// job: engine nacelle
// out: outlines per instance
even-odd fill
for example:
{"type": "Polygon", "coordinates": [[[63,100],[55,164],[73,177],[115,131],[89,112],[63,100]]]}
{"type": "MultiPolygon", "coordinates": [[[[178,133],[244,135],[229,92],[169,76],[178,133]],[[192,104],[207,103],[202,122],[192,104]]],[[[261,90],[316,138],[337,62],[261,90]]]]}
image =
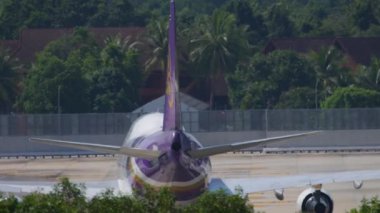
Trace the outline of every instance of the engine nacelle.
{"type": "Polygon", "coordinates": [[[354,182],[353,180],[353,185],[355,189],[360,189],[363,185],[363,181],[359,181],[355,180],[354,182]]]}
{"type": "Polygon", "coordinates": [[[277,199],[282,201],[283,199],[284,201],[284,190],[282,189],[275,189],[274,192],[275,196],[277,199]]]}
{"type": "Polygon", "coordinates": [[[333,201],[326,191],[322,190],[317,190],[313,188],[309,188],[309,189],[304,190],[299,196],[297,200],[297,212],[316,213],[332,213],[333,211],[333,201]]]}

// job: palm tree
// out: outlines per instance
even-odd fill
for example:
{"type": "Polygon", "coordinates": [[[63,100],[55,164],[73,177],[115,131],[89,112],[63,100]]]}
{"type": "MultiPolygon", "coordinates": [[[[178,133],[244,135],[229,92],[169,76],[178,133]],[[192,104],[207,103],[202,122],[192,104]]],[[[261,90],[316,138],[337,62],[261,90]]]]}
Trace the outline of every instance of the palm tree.
{"type": "Polygon", "coordinates": [[[16,99],[17,91],[17,86],[18,80],[16,71],[20,69],[20,65],[17,65],[16,60],[11,57],[6,50],[2,49],[0,49],[0,113],[4,113],[10,111],[16,99]]]}
{"type": "Polygon", "coordinates": [[[363,66],[359,67],[357,75],[355,76],[355,80],[358,85],[365,88],[377,90],[379,91],[380,89],[380,58],[372,58],[371,63],[369,66],[363,66]]]}
{"type": "Polygon", "coordinates": [[[166,21],[162,19],[161,20],[157,20],[152,23],[148,26],[148,30],[147,43],[149,50],[151,51],[150,58],[146,61],[145,66],[145,71],[149,71],[153,69],[157,69],[157,68],[163,71],[166,71],[167,65],[168,44],[167,31],[168,30],[167,21],[166,21]]]}
{"type": "Polygon", "coordinates": [[[240,60],[247,55],[249,49],[249,45],[247,37],[247,27],[240,27],[236,25],[236,19],[234,15],[222,10],[215,10],[212,16],[206,16],[198,20],[200,22],[195,25],[197,33],[194,34],[195,39],[191,40],[192,49],[190,53],[190,58],[197,66],[198,71],[200,71],[209,78],[210,86],[210,107],[213,107],[215,87],[214,82],[218,78],[224,77],[225,73],[234,71],[235,67],[239,60],[240,60]]]}
{"type": "Polygon", "coordinates": [[[132,42],[131,37],[128,37],[122,38],[118,35],[113,37],[108,37],[104,40],[105,46],[102,52],[101,53],[101,59],[104,64],[110,66],[116,66],[114,65],[120,66],[128,52],[128,51],[132,50],[134,51],[138,51],[138,46],[142,43],[138,41],[133,41],[132,42]]]}
{"type": "Polygon", "coordinates": [[[321,92],[318,92],[318,90],[323,91],[324,98],[331,95],[337,87],[343,86],[347,86],[349,84],[350,80],[349,70],[346,66],[346,61],[339,49],[332,47],[328,48],[323,48],[318,52],[312,52],[307,56],[311,62],[316,73],[315,92],[315,105],[317,109],[319,105],[318,97],[321,92]]]}
{"type": "Polygon", "coordinates": [[[131,42],[128,37],[124,39],[117,36],[108,38],[105,41],[105,46],[100,54],[100,62],[99,67],[93,74],[91,92],[93,103],[93,110],[99,112],[118,112],[129,111],[135,108],[138,102],[138,92],[141,82],[141,76],[140,67],[138,63],[138,53],[136,46],[140,42],[131,42]]]}

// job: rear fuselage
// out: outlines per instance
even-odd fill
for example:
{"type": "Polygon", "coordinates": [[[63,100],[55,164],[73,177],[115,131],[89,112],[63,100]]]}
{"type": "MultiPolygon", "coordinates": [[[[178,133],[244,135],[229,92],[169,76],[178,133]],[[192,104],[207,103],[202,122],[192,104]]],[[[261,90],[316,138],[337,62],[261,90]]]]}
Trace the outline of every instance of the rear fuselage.
{"type": "Polygon", "coordinates": [[[146,185],[156,188],[161,187],[168,187],[174,194],[178,203],[185,203],[190,202],[200,195],[206,190],[208,181],[207,176],[211,166],[209,158],[194,159],[187,155],[186,151],[199,148],[201,145],[192,135],[178,130],[162,131],[163,113],[153,113],[142,116],[132,126],[127,136],[123,146],[151,150],[158,150],[162,153],[158,159],[145,159],[132,157],[122,156],[119,162],[122,177],[124,181],[128,181],[132,188],[137,190],[141,189],[146,185]]]}

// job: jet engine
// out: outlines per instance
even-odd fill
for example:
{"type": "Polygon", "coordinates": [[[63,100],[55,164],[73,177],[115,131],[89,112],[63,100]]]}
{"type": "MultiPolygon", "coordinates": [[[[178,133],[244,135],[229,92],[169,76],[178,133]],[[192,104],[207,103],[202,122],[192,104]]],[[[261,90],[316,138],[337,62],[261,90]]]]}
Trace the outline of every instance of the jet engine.
{"type": "Polygon", "coordinates": [[[332,198],[328,195],[326,191],[318,189],[313,188],[309,188],[305,190],[299,195],[299,196],[297,200],[297,212],[316,213],[332,213],[333,211],[333,202],[332,198]]]}

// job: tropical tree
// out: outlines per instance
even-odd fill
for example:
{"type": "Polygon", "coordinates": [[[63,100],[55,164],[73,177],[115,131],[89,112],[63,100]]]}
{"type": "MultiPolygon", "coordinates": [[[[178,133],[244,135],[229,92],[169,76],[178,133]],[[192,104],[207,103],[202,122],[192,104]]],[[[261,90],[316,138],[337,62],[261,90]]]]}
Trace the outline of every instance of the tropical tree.
{"type": "Polygon", "coordinates": [[[134,192],[133,195],[127,195],[115,194],[111,189],[94,196],[91,200],[87,200],[85,196],[85,185],[73,183],[66,178],[61,178],[60,182],[56,184],[51,192],[44,194],[38,191],[24,196],[22,200],[18,201],[15,196],[11,196],[7,197],[0,193],[0,202],[1,212],[27,212],[35,213],[54,212],[58,213],[65,212],[92,212],[96,213],[107,212],[134,212],[138,213],[151,212],[181,212],[185,213],[200,212],[230,212],[253,213],[254,209],[248,202],[248,196],[244,196],[241,190],[236,194],[231,195],[223,190],[212,192],[204,192],[192,205],[182,206],[176,205],[173,193],[167,188],[163,188],[155,189],[146,185],[143,190],[134,192]]]}
{"type": "Polygon", "coordinates": [[[358,85],[364,88],[380,91],[380,58],[372,58],[371,62],[369,66],[360,66],[357,73],[354,77],[357,86],[358,85]]]}
{"type": "Polygon", "coordinates": [[[120,37],[109,38],[105,41],[106,45],[103,49],[100,54],[101,61],[98,69],[93,73],[92,78],[91,87],[92,107],[95,112],[124,112],[129,111],[137,107],[139,94],[139,89],[141,85],[142,75],[138,60],[139,56],[137,51],[134,47],[137,42],[130,43],[128,38],[122,40],[120,37]]]}
{"type": "Polygon", "coordinates": [[[92,4],[97,7],[92,10],[95,11],[93,15],[85,16],[88,20],[89,25],[99,27],[105,27],[109,26],[118,27],[123,27],[131,25],[136,25],[143,26],[145,23],[145,18],[137,15],[134,7],[129,1],[122,0],[102,1],[97,0],[92,4]]]}
{"type": "MultiPolygon", "coordinates": [[[[145,70],[145,77],[150,75],[152,71],[156,72],[158,71],[162,72],[157,74],[161,74],[161,80],[159,85],[163,88],[165,87],[166,76],[166,72],[168,68],[168,22],[166,17],[163,19],[159,19],[153,20],[148,26],[148,31],[145,38],[145,44],[149,48],[141,48],[142,53],[147,59],[144,64],[145,70]]],[[[193,23],[191,14],[186,12],[186,10],[181,10],[185,12],[177,15],[176,40],[176,56],[178,65],[177,70],[180,76],[179,80],[183,79],[182,76],[187,76],[191,77],[193,81],[189,84],[180,84],[180,86],[188,88],[196,84],[197,81],[201,79],[198,73],[193,72],[193,63],[189,59],[190,41],[193,33],[191,26],[193,23]]]]}
{"type": "MultiPolygon", "coordinates": [[[[281,96],[285,96],[289,98],[289,95],[298,96],[298,92],[291,92],[294,88],[303,87],[312,88],[315,81],[315,74],[309,62],[295,53],[290,51],[275,51],[267,55],[256,54],[248,64],[239,65],[236,71],[228,76],[228,81],[230,102],[233,107],[246,109],[255,108],[263,109],[264,108],[274,108],[278,103],[281,96]]],[[[309,106],[308,101],[303,101],[303,105],[298,105],[297,108],[308,108],[309,106]]],[[[302,97],[309,97],[310,89],[304,91],[302,97]]]]}
{"type": "Polygon", "coordinates": [[[95,27],[115,27],[135,25],[144,26],[146,18],[137,13],[134,6],[129,1],[123,0],[114,0],[110,1],[98,0],[89,0],[85,1],[69,0],[52,1],[50,0],[20,0],[16,1],[8,0],[4,0],[0,2],[0,38],[14,39],[19,35],[19,31],[26,27],[31,28],[51,28],[74,27],[94,26],[95,27]]]}
{"type": "Polygon", "coordinates": [[[0,113],[5,113],[10,112],[12,107],[15,102],[18,91],[17,87],[18,81],[18,76],[17,71],[20,71],[21,66],[18,63],[16,59],[12,58],[8,52],[4,49],[0,47],[0,113]]]}
{"type": "Polygon", "coordinates": [[[7,195],[1,192],[0,193],[0,207],[2,210],[2,212],[10,213],[12,212],[16,212],[16,209],[19,204],[19,203],[18,199],[14,196],[5,196],[7,195]]]}
{"type": "Polygon", "coordinates": [[[310,87],[294,87],[296,88],[292,88],[285,92],[280,95],[278,103],[277,103],[274,108],[286,109],[307,108],[314,108],[315,104],[314,100],[315,96],[314,89],[310,87]]]}
{"type": "Polygon", "coordinates": [[[107,190],[93,197],[88,203],[88,212],[98,213],[107,212],[123,212],[127,211],[132,212],[143,213],[144,211],[141,204],[140,206],[139,204],[134,197],[125,195],[115,195],[115,193],[111,190],[107,190]]]}
{"type": "Polygon", "coordinates": [[[34,28],[46,28],[69,27],[84,26],[87,24],[88,20],[96,11],[96,2],[99,0],[90,0],[85,2],[80,2],[73,0],[52,1],[46,0],[21,0],[17,1],[5,0],[0,9],[0,31],[2,35],[4,33],[3,37],[8,38],[16,38],[18,35],[20,30],[25,27],[34,28]]]}
{"type": "Polygon", "coordinates": [[[354,209],[352,209],[351,208],[350,213],[375,213],[380,212],[380,201],[378,197],[376,196],[369,199],[363,198],[359,207],[354,209]]]}
{"type": "MultiPolygon", "coordinates": [[[[29,11],[24,9],[25,7],[25,2],[19,1],[5,0],[0,2],[0,38],[3,39],[13,39],[17,37],[19,33],[20,27],[24,26],[24,22],[28,19],[29,13],[29,11]]],[[[42,7],[45,4],[41,4],[42,7]]]]}
{"type": "Polygon", "coordinates": [[[238,25],[248,25],[249,38],[248,36],[249,41],[252,45],[257,46],[262,45],[266,41],[268,34],[268,30],[266,24],[265,26],[264,17],[257,2],[250,2],[255,6],[251,6],[249,0],[243,0],[239,1],[230,1],[226,6],[226,11],[233,13],[236,17],[238,25]]]}
{"type": "Polygon", "coordinates": [[[210,88],[210,107],[214,106],[214,91],[216,88],[215,82],[218,78],[221,82],[225,84],[224,75],[225,73],[232,72],[235,68],[236,64],[245,57],[248,52],[250,47],[247,38],[247,27],[237,26],[235,16],[229,13],[219,9],[220,10],[215,10],[211,16],[204,16],[198,20],[198,22],[194,25],[196,33],[194,35],[195,39],[191,40],[192,48],[190,54],[190,58],[196,65],[196,69],[209,78],[210,88]]]}
{"type": "Polygon", "coordinates": [[[335,90],[333,94],[324,100],[321,104],[321,108],[359,108],[376,107],[380,107],[380,92],[372,90],[365,89],[357,87],[346,87],[342,88],[335,90]]]}
{"type": "Polygon", "coordinates": [[[324,19],[326,19],[328,15],[328,11],[326,10],[330,7],[325,3],[317,0],[311,0],[303,7],[298,8],[300,9],[294,9],[295,11],[293,14],[293,19],[297,28],[298,32],[302,35],[314,35],[324,34],[320,30],[321,27],[324,19]]]}
{"type": "Polygon", "coordinates": [[[168,27],[166,19],[154,20],[149,26],[148,24],[147,42],[148,48],[151,53],[148,59],[145,64],[145,70],[159,69],[166,72],[167,66],[168,43],[168,32],[167,34],[168,27]]]}
{"type": "Polygon", "coordinates": [[[97,67],[98,49],[97,45],[91,35],[84,29],[76,29],[74,34],[52,42],[40,53],[37,56],[36,62],[33,65],[24,82],[24,88],[18,103],[21,108],[30,113],[41,113],[62,111],[68,113],[88,112],[90,109],[90,101],[88,93],[89,75],[97,67]],[[60,101],[60,109],[58,105],[60,101]]]}
{"type": "Polygon", "coordinates": [[[243,195],[243,191],[241,189],[237,189],[235,194],[232,195],[223,190],[219,190],[214,192],[206,192],[199,197],[195,203],[184,208],[183,212],[187,213],[194,212],[233,212],[250,213],[254,213],[254,207],[248,203],[248,195],[243,195]]]}
{"type": "Polygon", "coordinates": [[[315,106],[317,109],[320,103],[319,97],[324,99],[332,94],[336,88],[350,85],[352,82],[352,78],[350,70],[347,66],[347,61],[344,57],[341,51],[334,47],[330,47],[328,48],[323,48],[318,52],[312,52],[308,54],[308,59],[312,65],[315,72],[316,76],[314,87],[315,91],[315,106]]]}
{"type": "Polygon", "coordinates": [[[354,0],[350,5],[350,10],[352,14],[351,18],[353,22],[361,31],[365,31],[369,29],[372,25],[379,25],[380,21],[377,16],[379,11],[378,11],[380,4],[376,2],[378,1],[364,0],[354,0]]]}
{"type": "Polygon", "coordinates": [[[16,208],[16,212],[30,212],[34,213],[41,212],[85,212],[86,206],[85,188],[83,184],[78,184],[70,182],[68,178],[61,178],[59,183],[53,186],[52,191],[46,194],[39,192],[34,192],[23,197],[23,200],[19,202],[16,208]]]}
{"type": "Polygon", "coordinates": [[[282,3],[276,3],[271,6],[267,11],[266,18],[266,24],[268,27],[269,33],[269,37],[271,38],[284,37],[288,37],[292,36],[296,34],[294,24],[290,18],[290,12],[284,2],[280,2],[282,3]]]}

